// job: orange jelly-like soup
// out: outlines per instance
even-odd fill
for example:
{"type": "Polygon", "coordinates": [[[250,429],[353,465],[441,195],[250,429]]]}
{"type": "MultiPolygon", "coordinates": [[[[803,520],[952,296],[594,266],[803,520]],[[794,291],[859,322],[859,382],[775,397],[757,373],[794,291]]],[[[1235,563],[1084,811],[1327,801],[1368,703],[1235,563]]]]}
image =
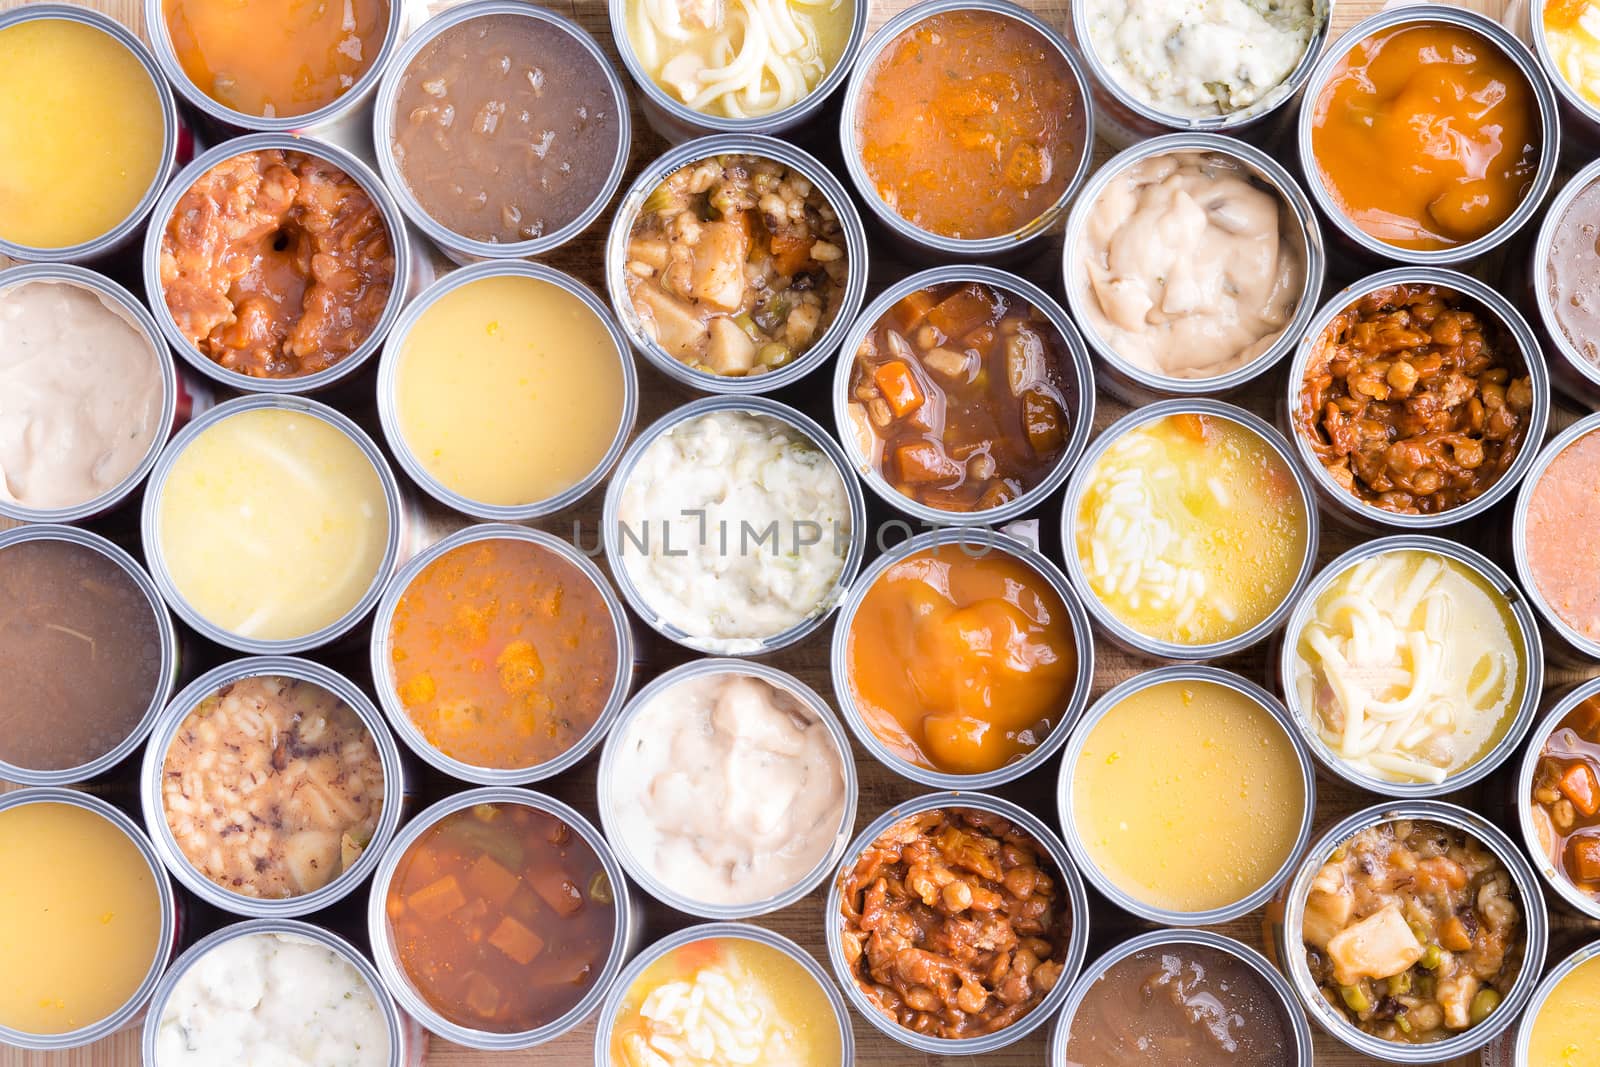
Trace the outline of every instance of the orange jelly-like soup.
{"type": "Polygon", "coordinates": [[[213,100],[241,114],[266,117],[288,117],[310,113],[331,104],[355,85],[376,60],[388,29],[390,0],[164,0],[165,19],[173,50],[190,81],[213,100]]]}
{"type": "Polygon", "coordinates": [[[1060,200],[1086,147],[1085,115],[1072,68],[1053,44],[1026,23],[997,13],[968,10],[935,14],[908,28],[884,47],[865,79],[855,120],[861,161],[880,198],[893,211],[922,230],[967,241],[1005,235],[1028,226],[1060,200]]]}
{"type": "Polygon", "coordinates": [[[554,1022],[577,1005],[603,972],[614,938],[616,915],[612,886],[597,854],[576,831],[553,815],[522,804],[492,802],[451,813],[423,833],[400,858],[385,901],[394,949],[402,970],[422,998],[443,1017],[469,1029],[493,1033],[521,1033],[554,1022]]]}
{"type": "Polygon", "coordinates": [[[449,757],[481,768],[522,769],[543,763],[567,751],[591,729],[606,707],[617,676],[615,624],[610,609],[595,583],[568,559],[541,545],[518,539],[504,538],[472,542],[446,552],[416,575],[398,601],[389,630],[388,653],[395,690],[410,719],[433,746],[449,757]]]}
{"type": "Polygon", "coordinates": [[[914,554],[888,568],[868,590],[850,625],[847,643],[848,684],[856,704],[874,734],[895,754],[913,764],[951,774],[975,774],[996,770],[1029,754],[1060,722],[1076,680],[1077,652],[1067,607],[1048,581],[1028,564],[997,549],[975,558],[979,546],[947,545],[914,554]]]}
{"type": "Polygon", "coordinates": [[[1416,250],[1446,249],[1484,237],[1507,220],[1528,194],[1537,169],[1541,122],[1533,89],[1517,65],[1495,44],[1475,32],[1441,24],[1413,24],[1377,32],[1352,47],[1337,65],[1314,107],[1312,138],[1314,160],[1334,204],[1363,231],[1389,245],[1416,250]]]}

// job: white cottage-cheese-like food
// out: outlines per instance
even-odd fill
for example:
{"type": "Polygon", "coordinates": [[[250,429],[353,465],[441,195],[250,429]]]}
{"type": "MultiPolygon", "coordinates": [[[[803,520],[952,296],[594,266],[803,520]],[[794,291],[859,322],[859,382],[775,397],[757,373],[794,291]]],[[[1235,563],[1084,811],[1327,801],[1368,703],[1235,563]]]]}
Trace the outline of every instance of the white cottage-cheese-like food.
{"type": "Polygon", "coordinates": [[[718,410],[683,421],[649,444],[627,476],[616,513],[621,564],[640,596],[663,621],[683,631],[697,648],[718,653],[747,653],[829,607],[835,595],[852,534],[850,502],[843,477],[828,455],[796,427],[766,414],[718,410]]]}
{"type": "Polygon", "coordinates": [[[611,782],[619,839],[657,879],[679,894],[707,905],[746,905],[775,897],[800,883],[826,857],[841,832],[847,794],[841,752],[815,711],[789,692],[760,677],[729,671],[682,679],[654,696],[612,743],[620,747],[611,782]]]}
{"type": "Polygon", "coordinates": [[[1086,0],[1090,41],[1096,54],[1118,84],[1141,101],[1166,114],[1196,118],[1236,112],[1255,105],[1286,80],[1305,55],[1319,21],[1313,0],[1086,0]]]}
{"type": "Polygon", "coordinates": [[[390,1060],[390,1036],[385,1016],[368,982],[346,958],[326,946],[289,934],[257,933],[224,941],[199,958],[176,983],[164,1006],[156,1041],[156,1067],[387,1067],[390,1060]]]}

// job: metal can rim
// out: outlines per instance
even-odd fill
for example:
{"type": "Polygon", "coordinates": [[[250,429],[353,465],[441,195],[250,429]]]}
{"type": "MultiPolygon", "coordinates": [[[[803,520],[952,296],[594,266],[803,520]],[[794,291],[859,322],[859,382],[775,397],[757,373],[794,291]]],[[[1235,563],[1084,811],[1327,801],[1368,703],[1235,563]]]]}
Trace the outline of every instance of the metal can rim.
{"type": "Polygon", "coordinates": [[[846,847],[840,865],[831,875],[825,907],[824,929],[830,965],[847,1002],[876,1030],[904,1046],[932,1055],[964,1056],[988,1053],[1011,1045],[1046,1024],[1065,1001],[1070,988],[1082,970],[1087,953],[1090,923],[1087,891],[1067,849],[1043,821],[1015,803],[989,794],[966,790],[945,790],[923,795],[895,805],[874,820],[846,847]],[[1065,887],[1067,913],[1070,917],[1067,956],[1057,983],[1035,1008],[1003,1029],[975,1037],[952,1039],[930,1037],[908,1030],[886,1016],[864,995],[845,957],[839,920],[842,902],[841,880],[861,853],[893,826],[914,815],[937,809],[973,809],[1005,818],[1027,833],[1056,866],[1065,887]]]}
{"type": "Polygon", "coordinates": [[[1305,1009],[1322,1030],[1351,1049],[1392,1063],[1427,1064],[1443,1062],[1481,1049],[1513,1024],[1526,1005],[1539,978],[1547,948],[1549,919],[1537,876],[1510,838],[1485,818],[1465,808],[1438,800],[1411,800],[1377,804],[1346,817],[1311,844],[1284,893],[1283,926],[1279,945],[1286,975],[1305,1009]],[[1510,876],[1518,892],[1525,931],[1525,950],[1521,970],[1499,1007],[1485,1021],[1444,1041],[1420,1045],[1385,1041],[1358,1029],[1320,995],[1307,967],[1301,934],[1304,903],[1311,881],[1332,849],[1363,829],[1406,818],[1439,823],[1467,833],[1496,855],[1510,876]]]}
{"type": "Polygon", "coordinates": [[[130,291],[107,276],[71,263],[20,264],[0,271],[0,298],[16,288],[35,283],[67,284],[84,289],[116,304],[134,321],[151,350],[162,385],[162,403],[157,430],[143,458],[119,484],[88,500],[64,508],[33,508],[0,499],[0,515],[25,523],[69,523],[86,520],[115,508],[137,490],[157,462],[176,418],[179,381],[177,366],[170,347],[150,311],[130,291]]]}
{"type": "Polygon", "coordinates": [[[156,1044],[166,1003],[184,976],[212,950],[234,940],[264,935],[312,943],[334,954],[352,967],[369,988],[387,1029],[390,1044],[389,1067],[404,1067],[404,1024],[393,998],[385,987],[374,965],[349,941],[335,932],[308,922],[287,918],[254,918],[228,925],[195,942],[172,962],[155,988],[141,1030],[141,1051],[145,1065],[158,1065],[156,1044]]]}
{"type": "Polygon", "coordinates": [[[1312,757],[1282,702],[1265,689],[1234,672],[1204,665],[1176,664],[1141,672],[1111,688],[1076,723],[1062,760],[1055,793],[1064,844],[1087,881],[1116,906],[1136,917],[1171,927],[1210,926],[1242,917],[1267,902],[1295,871],[1312,833],[1316,812],[1315,768],[1312,757]],[[1075,769],[1094,727],[1128,698],[1153,686],[1182,681],[1205,682],[1229,689],[1253,701],[1272,718],[1294,750],[1303,790],[1303,807],[1294,843],[1275,873],[1250,893],[1227,905],[1199,912],[1185,912],[1153,905],[1136,898],[1101,869],[1089,851],[1077,826],[1077,810],[1073,802],[1075,769]]]}
{"type": "Polygon", "coordinates": [[[869,250],[864,223],[843,184],[820,160],[794,145],[764,135],[727,133],[705,136],[673,147],[643,168],[619,200],[606,238],[604,261],[607,291],[628,344],[666,377],[701,392],[717,395],[751,395],[771,392],[800,380],[825,363],[864,303],[868,287],[869,250]],[[625,281],[628,238],[642,206],[654,190],[675,173],[704,159],[723,154],[747,154],[774,161],[800,173],[821,193],[838,218],[845,239],[848,271],[839,305],[831,323],[804,353],[786,366],[759,375],[732,377],[694,370],[670,354],[640,328],[625,281]]]}
{"type": "Polygon", "coordinates": [[[1293,1036],[1293,1055],[1295,1067],[1313,1067],[1314,1053],[1310,1028],[1304,1013],[1299,1007],[1295,992],[1283,976],[1262,953],[1234,938],[1204,929],[1181,928],[1149,931],[1126,940],[1108,950],[1081,971],[1053,1024],[1050,1042],[1050,1063],[1066,1064],[1072,1024],[1077,1011],[1093,986],[1119,963],[1141,951],[1176,944],[1202,946],[1233,957],[1248,965],[1271,991],[1281,1011],[1285,1027],[1293,1036]]]}
{"type": "Polygon", "coordinates": [[[147,833],[157,856],[176,880],[203,901],[232,914],[253,918],[293,918],[306,915],[348,897],[375,867],[400,824],[403,812],[405,776],[399,749],[377,708],[358,686],[342,674],[313,661],[287,656],[260,656],[229,661],[197,677],[167,703],[154,725],[139,768],[139,794],[147,833]],[[231,892],[202,874],[181,850],[166,818],[162,790],[165,760],[176,734],[200,702],[234,681],[265,676],[281,676],[317,685],[346,704],[367,728],[380,758],[384,779],[384,797],[373,836],[355,864],[324,886],[307,894],[281,899],[257,898],[231,892]]]}
{"type": "Polygon", "coordinates": [[[1320,534],[1316,493],[1286,438],[1259,416],[1235,405],[1207,397],[1180,397],[1135,408],[1111,424],[1089,445],[1068,483],[1060,519],[1062,551],[1067,575],[1094,622],[1113,643],[1142,655],[1168,661],[1197,662],[1232,654],[1261,642],[1279,629],[1315,570],[1320,534]],[[1093,591],[1076,548],[1075,527],[1081,501],[1106,450],[1129,431],[1174,414],[1199,414],[1225,418],[1256,434],[1285,464],[1296,484],[1306,515],[1306,547],[1295,579],[1276,608],[1254,626],[1226,640],[1190,646],[1148,637],[1117,618],[1093,591]]]}
{"type": "MultiPolygon", "coordinates": [[[[377,83],[371,132],[378,170],[404,216],[453,260],[514,260],[545,254],[577,237],[601,215],[616,192],[628,164],[633,137],[630,101],[614,68],[593,37],[574,20],[546,8],[513,0],[473,0],[434,14],[399,45],[377,83]],[[420,52],[446,30],[476,18],[502,15],[519,16],[546,23],[569,35],[595,60],[613,97],[617,126],[613,163],[590,203],[574,219],[551,233],[523,241],[502,244],[480,240],[456,233],[436,220],[420,203],[395,158],[393,138],[390,134],[401,81],[420,52]]],[[[402,0],[391,0],[398,8],[402,0]]]]}
{"type": "Polygon", "coordinates": [[[597,772],[597,807],[601,826],[622,868],[647,894],[671,908],[697,918],[719,922],[755,918],[784,908],[808,896],[835,869],[853,829],[859,796],[859,781],[847,734],[828,705],[815,690],[791,674],[768,665],[731,657],[696,659],[666,671],[633,694],[610,727],[597,772]],[[824,728],[840,760],[845,802],[833,842],[808,873],[782,892],[743,904],[714,904],[700,901],[672,888],[633,853],[617,819],[615,785],[617,754],[632,723],[653,701],[684,681],[718,674],[735,674],[756,678],[786,692],[810,709],[824,728]]]}
{"type": "MultiPolygon", "coordinates": [[[[1320,223],[1313,203],[1287,168],[1251,144],[1220,133],[1170,133],[1138,143],[1118,153],[1091,175],[1068,214],[1062,250],[1062,274],[1066,305],[1073,317],[1084,324],[1081,331],[1094,355],[1144,389],[1171,395],[1192,396],[1226,393],[1264,375],[1289,355],[1317,312],[1327,266],[1327,257],[1320,223]],[[1077,253],[1090,217],[1106,189],[1134,165],[1155,157],[1181,152],[1201,152],[1226,156],[1246,166],[1271,189],[1300,228],[1305,258],[1302,286],[1293,317],[1271,345],[1251,361],[1222,374],[1193,379],[1170,376],[1138,367],[1121,356],[1113,345],[1090,326],[1083,309],[1088,300],[1087,286],[1079,283],[1085,257],[1077,253]]],[[[1074,13],[1081,13],[1084,5],[1077,4],[1074,13]]]]}
{"type": "Polygon", "coordinates": [[[968,791],[989,789],[1017,779],[1044,765],[1063,747],[1087,708],[1094,677],[1095,655],[1089,616],[1066,576],[1045,554],[1022,540],[990,527],[941,527],[912,537],[883,553],[852,582],[841,603],[829,648],[829,664],[835,698],[846,725],[859,743],[883,766],[908,781],[939,789],[968,791]],[[1032,571],[1050,587],[1064,603],[1073,635],[1077,660],[1076,677],[1056,723],[1041,743],[1024,757],[990,771],[971,774],[950,773],[912,763],[890,749],[867,722],[857,702],[851,682],[848,647],[851,627],[864,598],[891,567],[918,552],[954,546],[959,553],[970,556],[969,545],[981,546],[981,556],[997,550],[1032,571]]]}
{"type": "Polygon", "coordinates": [[[831,95],[845,83],[867,37],[870,0],[855,0],[850,32],[838,61],[824,75],[817,85],[794,103],[778,111],[740,118],[715,115],[690,108],[682,101],[664,91],[641,65],[627,29],[627,10],[630,0],[608,0],[607,12],[615,48],[633,82],[649,103],[664,112],[678,124],[706,133],[776,134],[797,126],[816,113],[831,95]]]}
{"type": "Polygon", "coordinates": [[[763,655],[794,644],[820,627],[841,603],[861,565],[865,550],[867,518],[863,493],[838,442],[808,415],[770,398],[751,395],[706,396],[668,412],[638,434],[618,462],[607,486],[602,511],[602,540],[613,578],[624,600],[651,629],[676,644],[698,653],[743,657],[763,655]],[[623,550],[618,511],[623,494],[642,455],[657,440],[688,421],[724,411],[767,417],[786,424],[808,440],[827,457],[845,488],[850,514],[850,538],[840,572],[829,593],[812,613],[789,628],[762,638],[720,639],[690,635],[659,615],[633,582],[623,550]]]}
{"type": "Polygon", "coordinates": [[[0,779],[35,786],[63,786],[91,779],[115,766],[143,745],[173,694],[180,669],[178,636],[169,610],[153,580],[133,556],[116,544],[97,534],[71,526],[52,524],[32,524],[0,532],[0,552],[14,545],[35,540],[58,540],[93,550],[118,565],[147,599],[155,622],[160,649],[157,679],[148,706],[136,725],[118,744],[94,759],[74,767],[51,770],[29,769],[0,759],[0,779]]]}
{"type": "Polygon", "coordinates": [[[103,799],[78,790],[59,787],[29,787],[0,795],[0,812],[35,803],[54,803],[70,805],[90,811],[109,822],[124,834],[149,866],[161,913],[161,922],[149,969],[141,983],[122,1005],[101,1019],[71,1031],[54,1034],[32,1034],[0,1025],[0,1044],[36,1051],[56,1051],[82,1047],[118,1032],[133,1022],[148,1003],[174,953],[179,928],[177,899],[168,874],[143,831],[133,819],[103,799]]]}
{"type": "Polygon", "coordinates": [[[778,951],[793,961],[817,982],[833,1011],[840,1039],[841,1065],[853,1065],[855,1061],[855,1043],[846,1002],[822,965],[807,951],[788,937],[754,924],[722,921],[692,925],[660,939],[641,950],[620,974],[601,1006],[597,1021],[595,1041],[595,1067],[614,1067],[609,1055],[609,1041],[623,999],[649,966],[681,946],[709,940],[734,939],[754,942],[778,951]]]}
{"type": "Polygon", "coordinates": [[[1523,591],[1539,618],[1582,655],[1590,659],[1600,659],[1600,642],[1581,633],[1557,613],[1539,586],[1528,558],[1528,518],[1534,492],[1556,458],[1583,438],[1600,429],[1600,412],[1595,412],[1580,419],[1537,449],[1519,485],[1513,508],[1512,529],[1512,553],[1514,567],[1521,582],[1523,591]]]}
{"type": "MultiPolygon", "coordinates": [[[[53,19],[90,25],[110,36],[134,55],[151,79],[162,114],[163,136],[160,160],[149,187],[130,213],[104,234],[73,245],[50,248],[27,246],[0,237],[0,255],[29,263],[73,263],[108,253],[132,236],[149,216],[176,168],[179,144],[179,118],[172,88],[155,55],[140,39],[121,23],[102,12],[76,4],[58,3],[32,3],[0,13],[0,30],[22,22],[53,19]]],[[[160,0],[146,0],[159,5],[160,0]]]]}
{"type": "Polygon", "coordinates": [[[1314,496],[1348,518],[1404,532],[1427,532],[1460,523],[1479,515],[1510,494],[1528,477],[1541,450],[1530,443],[1544,440],[1551,404],[1551,383],[1542,352],[1527,321],[1504,296],[1474,277],[1446,268],[1409,265],[1392,267],[1356,280],[1323,303],[1302,337],[1288,365],[1285,391],[1288,432],[1296,469],[1302,471],[1319,490],[1314,496]],[[1529,377],[1534,402],[1528,431],[1514,461],[1489,488],[1471,500],[1451,509],[1430,514],[1408,514],[1388,511],[1361,499],[1334,481],[1312,451],[1296,423],[1308,363],[1332,320],[1364,296],[1384,287],[1400,285],[1440,285],[1476,302],[1491,314],[1513,341],[1529,377]]]}
{"type": "Polygon", "coordinates": [[[192,107],[214,121],[249,132],[295,134],[326,126],[349,115],[370,95],[391,59],[402,36],[405,12],[404,0],[388,0],[389,12],[384,39],[372,64],[351,86],[330,102],[312,111],[292,116],[266,116],[237,111],[212,98],[190,79],[178,58],[173,46],[162,0],[144,0],[143,13],[152,51],[166,81],[170,82],[192,107]]]}
{"type": "Polygon", "coordinates": [[[1086,4],[1074,4],[1071,18],[1074,37],[1082,48],[1084,59],[1098,85],[1103,86],[1118,103],[1147,121],[1174,132],[1205,132],[1235,130],[1252,124],[1286,107],[1303,89],[1332,34],[1331,26],[1335,0],[1317,0],[1313,10],[1316,26],[1304,52],[1288,75],[1259,99],[1246,107],[1212,116],[1188,116],[1162,110],[1132,93],[1100,58],[1089,30],[1086,4]]]}
{"type": "Polygon", "coordinates": [[[839,137],[842,155],[850,182],[876,219],[896,236],[936,255],[987,257],[1014,251],[1047,235],[1063,217],[1089,171],[1096,141],[1096,112],[1091,83],[1077,54],[1057,30],[1032,11],[1007,0],[923,0],[889,19],[865,42],[846,83],[842,102],[839,137]],[[1073,173],[1058,199],[1027,223],[1008,233],[985,238],[961,239],[938,234],[915,225],[884,203],[862,162],[854,130],[859,101],[879,55],[905,31],[930,17],[956,11],[976,11],[1009,18],[1030,28],[1063,59],[1072,74],[1084,118],[1085,135],[1073,173]]]}
{"type": "Polygon", "coordinates": [[[637,420],[639,400],[638,378],[627,340],[609,309],[587,285],[567,273],[541,263],[513,260],[486,260],[445,273],[409,302],[396,318],[379,358],[376,391],[380,427],[394,459],[410,478],[430,496],[447,507],[483,522],[512,522],[544,517],[576,504],[605,478],[622,454],[637,420]],[[622,400],[617,429],[606,451],[593,468],[571,486],[554,495],[524,504],[498,505],[474,500],[451,488],[423,466],[406,439],[398,410],[400,365],[412,330],[442,297],[472,283],[495,277],[525,278],[556,287],[581,301],[597,318],[615,346],[622,377],[622,400]]]}
{"type": "Polygon", "coordinates": [[[307,397],[291,394],[250,394],[224,402],[198,416],[168,442],[150,476],[141,507],[141,534],[151,577],[173,613],[206,638],[231,649],[253,655],[294,654],[323,646],[344,635],[365,618],[376,604],[399,556],[405,515],[398,481],[375,443],[356,423],[332,407],[307,397]],[[160,505],[167,477],[182,452],[207,429],[236,414],[270,408],[292,411],[322,421],[344,434],[372,465],[384,493],[389,527],[384,555],[365,593],[342,617],[314,632],[290,638],[267,640],[238,635],[201,615],[179,591],[165,564],[165,548],[159,535],[160,505]]]}
{"type": "Polygon", "coordinates": [[[1523,843],[1534,866],[1545,884],[1564,902],[1582,915],[1592,919],[1600,919],[1600,897],[1592,896],[1580,890],[1562,868],[1551,862],[1532,821],[1531,800],[1534,777],[1546,743],[1562,720],[1580,704],[1600,693],[1600,678],[1591,678],[1567,692],[1532,724],[1528,732],[1531,740],[1519,764],[1515,781],[1517,822],[1523,843]]]}
{"type": "Polygon", "coordinates": [[[372,878],[366,917],[374,963],[386,989],[404,1011],[436,1035],[477,1050],[495,1051],[525,1049],[554,1039],[576,1027],[590,1015],[614,985],[628,955],[637,923],[624,872],[601,833],[579,811],[548,795],[518,787],[478,787],[448,796],[415,815],[392,841],[372,878]],[[529,807],[555,817],[577,833],[597,857],[611,885],[614,900],[615,920],[612,942],[605,965],[591,987],[574,1007],[550,1022],[531,1030],[509,1033],[472,1030],[447,1020],[415,991],[391,944],[385,897],[400,861],[421,837],[446,816],[479,804],[512,804],[529,807]]]}
{"type": "Polygon", "coordinates": [[[1343,236],[1371,255],[1415,266],[1446,266],[1466,263],[1509,241],[1540,209],[1558,170],[1561,144],[1560,118],[1555,93],[1531,50],[1500,23],[1474,10],[1418,0],[1411,0],[1398,6],[1384,9],[1357,23],[1322,53],[1308,77],[1296,126],[1295,139],[1307,190],[1328,220],[1343,236]],[[1535,99],[1542,127],[1538,166],[1533,181],[1520,203],[1498,226],[1478,238],[1443,249],[1409,249],[1384,242],[1361,229],[1334,203],[1313,148],[1314,121],[1317,105],[1335,68],[1354,48],[1376,33],[1411,23],[1443,24],[1475,33],[1494,46],[1518,68],[1535,99]]]}
{"type": "Polygon", "coordinates": [[[1283,642],[1278,657],[1278,679],[1291,720],[1319,765],[1340,779],[1364,791],[1402,800],[1441,797],[1479,781],[1503,765],[1522,743],[1534,721],[1544,681],[1544,657],[1535,616],[1512,578],[1491,560],[1467,546],[1430,534],[1392,534],[1359,544],[1339,555],[1322,568],[1301,592],[1285,624],[1283,642]],[[1501,739],[1478,759],[1436,784],[1392,781],[1361,771],[1333,752],[1320,737],[1308,709],[1302,708],[1294,681],[1298,659],[1297,640],[1318,600],[1330,585],[1358,563],[1381,555],[1406,551],[1441,556],[1463,566],[1495,590],[1518,625],[1522,665],[1525,677],[1521,699],[1508,712],[1512,722],[1501,739]]]}
{"type": "Polygon", "coordinates": [[[914,519],[932,525],[995,525],[1012,520],[1035,508],[1066,483],[1089,443],[1096,403],[1095,377],[1084,338],[1067,312],[1045,290],[1018,275],[984,264],[954,264],[921,270],[889,286],[848,324],[835,357],[831,394],[836,436],[860,481],[890,507],[914,519]],[[859,345],[898,301],[911,293],[951,282],[974,282],[998,288],[1029,302],[1059,333],[1069,358],[1062,371],[1071,370],[1077,395],[1066,444],[1060,457],[1041,482],[1012,500],[981,512],[947,512],[912,499],[895,489],[883,476],[879,466],[859,454],[850,409],[849,385],[859,345]]]}
{"type": "MultiPolygon", "coordinates": [[[[292,395],[322,390],[354,374],[381,348],[407,301],[412,266],[403,217],[394,199],[377,174],[355,156],[335,145],[289,133],[252,133],[220,143],[194,158],[164,189],[155,204],[142,249],[142,275],[148,304],[161,337],[188,365],[212,381],[242,393],[292,395]],[[182,197],[215,166],[237,157],[269,150],[296,152],[337,166],[367,194],[384,220],[395,265],[391,289],[382,313],[365,339],[343,359],[320,371],[292,378],[253,377],[222,366],[201,352],[178,328],[167,303],[161,276],[162,246],[168,223],[182,197]]],[[[162,0],[147,0],[159,6],[162,0]]]]}
{"type": "Polygon", "coordinates": [[[436,542],[406,562],[386,584],[374,614],[369,650],[373,685],[380,706],[395,732],[411,751],[433,767],[457,779],[485,786],[524,785],[550,778],[583,760],[607,736],[626,704],[632,680],[635,645],[624,605],[602,571],[583,553],[556,535],[521,525],[494,523],[468,526],[436,542]],[[429,742],[400,701],[388,658],[389,632],[399,600],[423,570],[442,557],[464,546],[490,540],[512,540],[533,544],[572,565],[591,582],[606,605],[611,618],[615,641],[616,675],[605,704],[592,726],[568,749],[544,761],[521,768],[492,768],[477,766],[448,755],[429,742]]]}

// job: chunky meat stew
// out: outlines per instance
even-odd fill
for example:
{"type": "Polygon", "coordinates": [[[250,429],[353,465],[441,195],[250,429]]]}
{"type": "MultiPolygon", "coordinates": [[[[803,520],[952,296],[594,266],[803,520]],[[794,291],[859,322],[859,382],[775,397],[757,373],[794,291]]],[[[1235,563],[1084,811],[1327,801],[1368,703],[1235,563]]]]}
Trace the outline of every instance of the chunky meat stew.
{"type": "Polygon", "coordinates": [[[1358,1028],[1384,1040],[1414,1044],[1442,1041],[1481,1023],[1501,1004],[1521,971],[1526,933],[1516,887],[1498,857],[1465,831],[1437,823],[1399,819],[1361,830],[1336,849],[1314,878],[1304,909],[1303,938],[1308,966],[1324,997],[1358,1028]]]}
{"type": "Polygon", "coordinates": [[[1382,288],[1362,297],[1336,316],[1319,339],[1305,374],[1295,425],[1334,480],[1358,498],[1389,512],[1436,515],[1479,497],[1504,475],[1523,445],[1535,401],[1527,369],[1510,335],[1459,293],[1438,285],[1407,284],[1382,288]]]}
{"type": "Polygon", "coordinates": [[[730,377],[757,375],[783,367],[808,350],[837,317],[850,269],[843,229],[833,207],[809,179],[782,163],[752,155],[721,155],[687,165],[666,178],[647,198],[630,230],[625,280],[634,316],[641,330],[677,360],[701,372],[730,377]]]}
{"type": "Polygon", "coordinates": [[[1533,822],[1551,861],[1583,892],[1600,900],[1600,697],[1589,697],[1565,716],[1543,744],[1533,783],[1533,822]]]}
{"type": "Polygon", "coordinates": [[[842,875],[843,950],[856,984],[883,1013],[914,1032],[945,1039],[969,1038],[1002,1030],[1035,1009],[1060,979],[1069,944],[1070,927],[1065,894],[1051,862],[1038,842],[999,816],[970,808],[922,812],[892,827],[862,853],[853,868],[842,875]]]}

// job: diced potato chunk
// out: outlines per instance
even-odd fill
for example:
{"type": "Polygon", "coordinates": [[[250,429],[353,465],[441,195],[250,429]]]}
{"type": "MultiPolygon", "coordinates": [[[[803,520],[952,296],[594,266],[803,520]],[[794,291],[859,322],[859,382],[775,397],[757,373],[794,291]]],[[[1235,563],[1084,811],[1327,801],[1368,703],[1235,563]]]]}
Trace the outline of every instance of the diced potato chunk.
{"type": "Polygon", "coordinates": [[[712,318],[709,327],[709,344],[706,357],[707,365],[715,374],[726,376],[744,376],[755,366],[757,349],[751,337],[733,321],[725,317],[712,318]]]}
{"type": "Polygon", "coordinates": [[[1390,904],[1337,934],[1328,941],[1327,950],[1334,965],[1335,980],[1342,985],[1353,984],[1362,978],[1383,979],[1406,971],[1421,958],[1425,949],[1407,923],[1398,905],[1390,904]]]}
{"type": "Polygon", "coordinates": [[[710,222],[703,227],[701,239],[695,248],[691,291],[698,300],[725,311],[735,311],[743,301],[746,281],[744,268],[748,255],[748,236],[742,228],[727,222],[710,222]]]}
{"type": "Polygon", "coordinates": [[[1308,894],[1303,920],[1303,939],[1305,943],[1320,949],[1326,949],[1330,941],[1349,924],[1354,905],[1354,895],[1346,889],[1335,891],[1315,889],[1308,894]]]}

